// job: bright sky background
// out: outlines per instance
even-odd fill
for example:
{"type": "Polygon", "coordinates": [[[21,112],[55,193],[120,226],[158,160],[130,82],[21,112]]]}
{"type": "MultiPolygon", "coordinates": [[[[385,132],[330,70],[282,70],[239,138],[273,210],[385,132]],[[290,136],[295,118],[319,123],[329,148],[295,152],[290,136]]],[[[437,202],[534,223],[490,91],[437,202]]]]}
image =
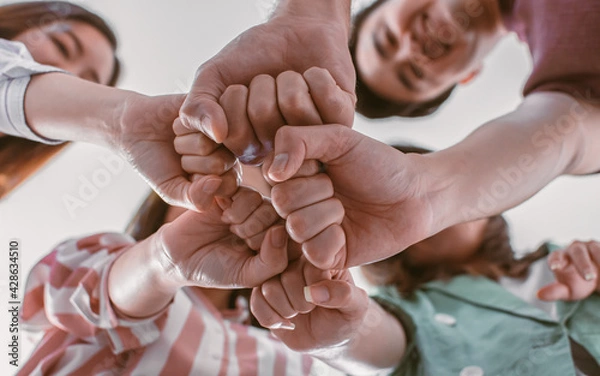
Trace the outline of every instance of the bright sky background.
{"type": "MultiPolygon", "coordinates": [[[[126,67],[120,87],[152,95],[187,91],[199,64],[211,57],[239,33],[264,19],[272,0],[168,0],[91,0],[78,2],[105,16],[115,27],[120,40],[119,54],[126,67]]],[[[46,254],[59,242],[65,239],[102,231],[121,231],[147,192],[146,184],[129,168],[107,175],[100,158],[110,158],[110,152],[90,145],[73,145],[49,166],[0,204],[0,250],[6,255],[10,239],[19,239],[21,243],[21,287],[28,271],[37,260],[46,254]],[[86,202],[87,206],[70,213],[64,202],[66,196],[78,197],[83,182],[103,174],[107,184],[86,202]]],[[[354,128],[384,142],[407,141],[438,149],[447,147],[460,140],[481,124],[515,108],[521,100],[520,92],[531,65],[526,48],[512,37],[502,42],[490,57],[480,78],[470,85],[460,89],[439,113],[425,120],[395,120],[370,122],[358,117],[354,128]]],[[[560,178],[527,203],[507,213],[513,232],[513,243],[518,250],[530,250],[548,238],[561,243],[600,237],[600,201],[596,198],[600,190],[600,177],[560,178]]],[[[3,350],[8,334],[7,257],[0,256],[0,330],[3,350]]],[[[21,362],[32,346],[22,341],[21,362]]],[[[0,369],[5,369],[7,362],[3,354],[0,369]]]]}

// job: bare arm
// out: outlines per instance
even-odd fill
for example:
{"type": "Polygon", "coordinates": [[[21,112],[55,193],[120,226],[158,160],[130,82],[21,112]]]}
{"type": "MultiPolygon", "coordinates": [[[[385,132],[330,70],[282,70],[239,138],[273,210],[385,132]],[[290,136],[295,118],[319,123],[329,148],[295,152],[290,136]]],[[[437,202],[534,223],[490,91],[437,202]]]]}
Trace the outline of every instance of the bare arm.
{"type": "Polygon", "coordinates": [[[51,73],[33,76],[27,90],[25,100],[25,112],[28,124],[35,132],[49,139],[73,141],[82,141],[107,146],[114,146],[128,98],[139,94],[92,83],[66,74],[58,73],[51,73]]]}
{"type": "Polygon", "coordinates": [[[312,355],[320,359],[326,363],[348,374],[371,374],[375,372],[392,372],[400,363],[406,350],[407,342],[405,330],[397,319],[387,312],[373,300],[369,300],[369,306],[365,318],[355,336],[342,346],[319,350],[312,352],[312,355]]]}
{"type": "Polygon", "coordinates": [[[429,187],[436,186],[440,189],[432,194],[433,200],[432,205],[438,218],[438,228],[444,228],[456,223],[481,218],[500,213],[521,203],[535,194],[558,176],[568,174],[588,174],[600,171],[600,109],[563,94],[555,93],[539,93],[528,96],[516,111],[484,125],[458,144],[448,149],[425,156],[426,163],[423,168],[430,169],[438,181],[429,187]]]}

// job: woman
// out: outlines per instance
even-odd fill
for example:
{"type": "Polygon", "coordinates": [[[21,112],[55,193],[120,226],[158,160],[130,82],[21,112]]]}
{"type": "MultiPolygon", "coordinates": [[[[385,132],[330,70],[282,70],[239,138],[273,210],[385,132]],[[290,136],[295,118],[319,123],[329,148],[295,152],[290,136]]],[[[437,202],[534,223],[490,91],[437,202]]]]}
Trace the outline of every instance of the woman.
{"type": "MultiPolygon", "coordinates": [[[[251,303],[252,311],[262,325],[272,326],[278,323],[295,330],[276,329],[272,332],[292,349],[309,353],[346,372],[360,374],[386,369],[396,375],[524,375],[533,376],[596,375],[600,373],[600,352],[597,346],[600,340],[596,327],[600,305],[600,242],[575,242],[563,251],[549,243],[523,258],[516,259],[511,247],[506,223],[501,216],[454,226],[405,250],[392,258],[362,267],[363,274],[380,290],[372,299],[395,317],[382,313],[356,289],[347,273],[335,272],[319,281],[309,281],[303,294],[289,289],[284,281],[292,280],[314,268],[308,264],[288,270],[253,291],[251,303]],[[314,305],[303,311],[294,308],[310,303],[314,305]]],[[[424,152],[423,148],[401,147],[403,153],[424,152]]]]}
{"type": "Polygon", "coordinates": [[[117,44],[115,35],[102,19],[79,6],[59,1],[48,2],[18,3],[0,8],[0,46],[1,60],[0,98],[4,103],[0,112],[0,198],[6,195],[44,164],[61,149],[63,141],[82,141],[108,147],[128,160],[165,199],[178,205],[196,209],[209,205],[215,192],[231,194],[234,184],[209,184],[211,179],[200,179],[193,182],[181,165],[181,159],[174,150],[172,126],[183,100],[181,95],[149,97],[133,92],[107,87],[116,84],[121,66],[115,55],[117,44]]]}
{"type": "Polygon", "coordinates": [[[272,207],[258,193],[241,187],[231,200],[223,200],[203,214],[168,206],[154,192],[148,197],[131,223],[128,231],[132,236],[117,234],[100,234],[63,243],[34,267],[28,280],[21,315],[23,325],[29,330],[44,331],[44,337],[20,371],[18,375],[67,374],[73,375],[112,374],[216,375],[225,374],[248,375],[305,375],[317,373],[320,367],[309,356],[296,353],[288,349],[269,335],[268,331],[252,326],[247,301],[248,291],[231,289],[254,286],[285,269],[288,262],[288,240],[283,226],[277,225],[279,219],[272,207]]]}
{"type": "MultiPolygon", "coordinates": [[[[7,5],[0,7],[0,33],[2,52],[2,65],[5,69],[14,69],[19,67],[9,67],[10,63],[24,64],[34,73],[52,72],[62,70],[81,78],[110,86],[115,86],[120,75],[120,63],[115,54],[117,47],[117,38],[112,30],[103,19],[79,6],[64,2],[32,2],[7,5]],[[23,46],[7,41],[20,42],[23,46]],[[80,45],[83,53],[77,53],[80,45]]],[[[4,197],[64,148],[68,144],[48,143],[47,139],[30,140],[0,133],[0,200],[4,197]]],[[[6,77],[2,81],[6,101],[13,96],[24,97],[23,88],[8,88],[6,77]]],[[[2,113],[4,126],[11,124],[11,115],[15,115],[15,109],[11,108],[9,113],[2,113]]],[[[19,101],[10,100],[14,107],[19,101]]],[[[27,86],[26,82],[18,86],[27,86]]]]}

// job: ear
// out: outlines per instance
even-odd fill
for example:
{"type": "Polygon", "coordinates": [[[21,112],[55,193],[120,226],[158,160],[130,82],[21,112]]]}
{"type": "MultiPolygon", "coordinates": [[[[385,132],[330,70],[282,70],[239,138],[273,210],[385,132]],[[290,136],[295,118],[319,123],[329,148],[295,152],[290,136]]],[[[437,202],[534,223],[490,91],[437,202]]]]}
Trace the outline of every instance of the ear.
{"type": "Polygon", "coordinates": [[[481,65],[478,66],[470,72],[463,78],[459,81],[459,84],[464,85],[471,83],[473,79],[475,79],[481,72],[483,68],[483,65],[479,64],[481,65]]]}

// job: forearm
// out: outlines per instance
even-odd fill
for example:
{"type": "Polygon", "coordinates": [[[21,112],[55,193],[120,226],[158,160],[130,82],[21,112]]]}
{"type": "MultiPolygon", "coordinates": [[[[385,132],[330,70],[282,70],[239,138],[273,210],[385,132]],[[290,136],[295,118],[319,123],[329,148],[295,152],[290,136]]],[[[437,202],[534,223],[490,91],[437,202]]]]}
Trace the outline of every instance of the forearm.
{"type": "Polygon", "coordinates": [[[348,34],[350,30],[351,0],[280,0],[274,13],[274,17],[285,15],[322,17],[329,22],[337,23],[345,28],[348,34]]]}
{"type": "Polygon", "coordinates": [[[60,73],[51,73],[33,76],[26,91],[25,102],[25,114],[28,124],[34,132],[49,139],[71,141],[79,141],[92,143],[103,146],[113,147],[120,128],[120,122],[129,98],[142,95],[131,92],[96,84],[68,75],[60,73]]]}
{"type": "Polygon", "coordinates": [[[407,341],[405,331],[398,319],[391,315],[375,302],[370,299],[369,308],[362,325],[353,338],[343,345],[335,348],[319,350],[310,354],[345,373],[354,374],[369,374],[379,371],[391,371],[398,366],[405,353],[407,341]]]}
{"type": "Polygon", "coordinates": [[[582,174],[600,171],[600,155],[596,146],[600,139],[600,128],[598,124],[597,108],[585,107],[566,95],[545,93],[535,97],[529,98],[513,113],[491,122],[478,129],[463,141],[453,147],[424,157],[428,169],[439,188],[433,195],[432,207],[438,218],[438,230],[460,222],[472,220],[498,214],[523,202],[535,194],[558,176],[565,174],[582,174]]]}
{"type": "Polygon", "coordinates": [[[159,312],[170,303],[180,286],[169,280],[157,256],[160,251],[160,231],[145,240],[136,244],[119,256],[110,269],[108,280],[108,293],[114,307],[119,312],[129,317],[142,318],[151,316],[159,312]]]}

